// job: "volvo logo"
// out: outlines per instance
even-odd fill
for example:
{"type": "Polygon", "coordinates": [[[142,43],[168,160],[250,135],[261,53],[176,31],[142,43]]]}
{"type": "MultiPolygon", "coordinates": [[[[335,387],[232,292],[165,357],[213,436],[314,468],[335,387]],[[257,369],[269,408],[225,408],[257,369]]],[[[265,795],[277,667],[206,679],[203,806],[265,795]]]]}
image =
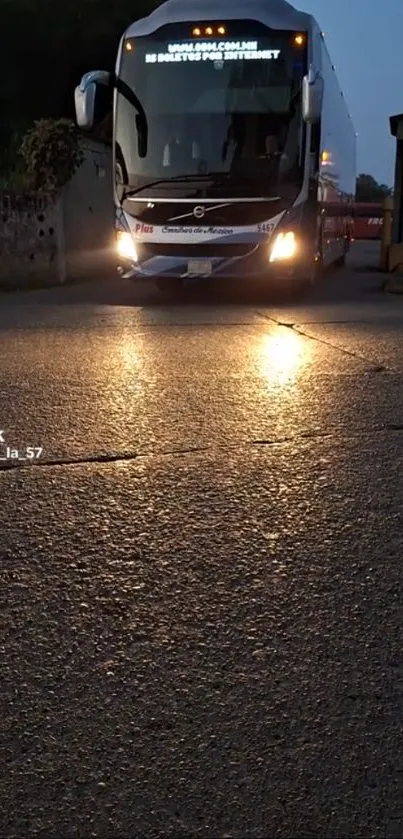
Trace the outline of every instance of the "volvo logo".
{"type": "Polygon", "coordinates": [[[205,215],[205,208],[202,206],[196,206],[193,211],[193,214],[196,219],[202,219],[205,215]]]}

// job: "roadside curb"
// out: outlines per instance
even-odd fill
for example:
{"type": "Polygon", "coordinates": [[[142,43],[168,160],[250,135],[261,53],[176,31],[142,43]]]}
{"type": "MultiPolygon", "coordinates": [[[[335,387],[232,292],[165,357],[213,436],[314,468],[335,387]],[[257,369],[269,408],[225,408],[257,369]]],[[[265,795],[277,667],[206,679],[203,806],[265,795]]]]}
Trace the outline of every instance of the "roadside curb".
{"type": "Polygon", "coordinates": [[[115,275],[113,271],[106,271],[106,273],[100,272],[95,276],[80,277],[78,276],[69,276],[64,282],[56,281],[42,281],[39,279],[29,279],[25,282],[20,282],[14,283],[0,280],[0,297],[4,295],[10,296],[14,294],[28,294],[32,292],[43,291],[48,291],[71,287],[77,287],[83,285],[94,285],[101,282],[109,281],[113,282],[115,279],[115,275]]]}
{"type": "Polygon", "coordinates": [[[398,277],[400,278],[387,279],[383,286],[383,291],[388,293],[397,294],[403,294],[403,277],[398,277]]]}

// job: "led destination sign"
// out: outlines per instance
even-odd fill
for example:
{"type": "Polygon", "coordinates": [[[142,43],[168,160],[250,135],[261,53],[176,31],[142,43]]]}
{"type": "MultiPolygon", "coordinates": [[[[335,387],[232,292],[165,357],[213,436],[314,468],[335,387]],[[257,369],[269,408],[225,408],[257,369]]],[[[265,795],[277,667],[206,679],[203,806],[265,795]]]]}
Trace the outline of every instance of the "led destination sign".
{"type": "Polygon", "coordinates": [[[282,52],[278,49],[259,49],[258,41],[209,41],[207,42],[188,42],[167,44],[167,52],[149,53],[145,54],[145,63],[178,63],[185,62],[218,61],[265,60],[277,60],[282,52]]]}

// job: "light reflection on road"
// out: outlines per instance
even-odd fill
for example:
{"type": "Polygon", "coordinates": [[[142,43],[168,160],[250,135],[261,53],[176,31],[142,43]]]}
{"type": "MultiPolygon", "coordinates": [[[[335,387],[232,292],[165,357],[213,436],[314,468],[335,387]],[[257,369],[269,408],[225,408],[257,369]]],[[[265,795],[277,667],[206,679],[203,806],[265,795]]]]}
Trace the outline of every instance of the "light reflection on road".
{"type": "Polygon", "coordinates": [[[259,341],[258,350],[260,371],[270,384],[281,387],[295,382],[299,374],[310,361],[311,353],[309,342],[290,329],[285,328],[281,332],[266,335],[259,341]]]}
{"type": "Polygon", "coordinates": [[[118,360],[119,355],[123,366],[123,370],[129,377],[133,374],[139,374],[144,372],[144,368],[146,355],[141,336],[137,334],[131,334],[125,331],[123,335],[118,339],[117,344],[119,352],[115,362],[117,367],[120,367],[118,360]]]}

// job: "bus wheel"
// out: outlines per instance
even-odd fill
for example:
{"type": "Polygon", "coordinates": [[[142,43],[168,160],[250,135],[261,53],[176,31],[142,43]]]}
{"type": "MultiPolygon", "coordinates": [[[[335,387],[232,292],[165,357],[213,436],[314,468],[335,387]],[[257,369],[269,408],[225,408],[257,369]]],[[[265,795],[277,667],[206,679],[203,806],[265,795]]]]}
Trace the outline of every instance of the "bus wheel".
{"type": "Polygon", "coordinates": [[[321,280],[322,276],[322,260],[320,256],[317,256],[303,280],[302,285],[306,288],[313,288],[319,284],[321,280]]]}
{"type": "Polygon", "coordinates": [[[156,282],[156,286],[161,295],[163,295],[166,297],[174,297],[180,294],[183,287],[182,279],[177,278],[159,278],[156,282]]]}
{"type": "Polygon", "coordinates": [[[321,281],[323,272],[323,266],[322,259],[321,255],[318,255],[314,262],[314,265],[312,271],[311,285],[314,286],[318,285],[321,281]]]}
{"type": "Polygon", "coordinates": [[[340,268],[345,266],[346,262],[346,253],[345,253],[339,257],[334,263],[335,266],[340,268]]]}
{"type": "Polygon", "coordinates": [[[346,238],[345,244],[345,248],[343,253],[334,263],[336,267],[344,267],[346,263],[347,255],[349,251],[350,247],[350,242],[346,238]]]}

